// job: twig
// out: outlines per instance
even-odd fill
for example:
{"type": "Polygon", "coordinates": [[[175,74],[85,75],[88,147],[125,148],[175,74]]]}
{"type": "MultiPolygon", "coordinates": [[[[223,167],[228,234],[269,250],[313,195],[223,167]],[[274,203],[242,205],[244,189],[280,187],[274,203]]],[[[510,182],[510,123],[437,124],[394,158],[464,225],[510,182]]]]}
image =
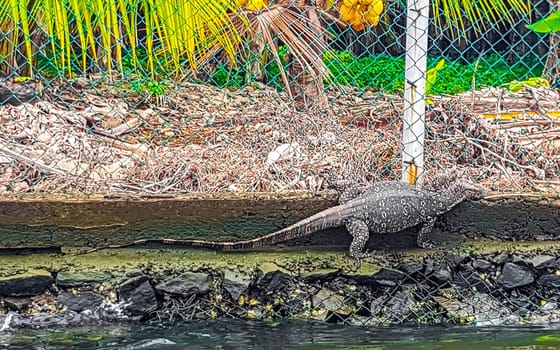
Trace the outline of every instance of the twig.
{"type": "Polygon", "coordinates": [[[483,152],[487,152],[498,159],[502,161],[518,167],[522,169],[530,170],[535,172],[536,176],[541,179],[544,178],[544,170],[536,168],[531,166],[523,165],[511,160],[501,156],[487,148],[484,147],[477,143],[478,140],[470,138],[463,134],[463,138],[470,144],[478,148],[483,152]]]}
{"type": "Polygon", "coordinates": [[[277,192],[278,192],[291,188],[297,184],[300,180],[301,179],[302,171],[300,170],[298,170],[298,174],[297,175],[292,181],[278,189],[277,192]]]}
{"type": "Polygon", "coordinates": [[[140,118],[135,117],[115,127],[108,130],[104,130],[97,127],[93,129],[93,132],[104,136],[113,137],[119,136],[123,134],[128,133],[141,124],[140,118]]]}
{"type": "Polygon", "coordinates": [[[67,173],[61,170],[53,168],[33,159],[26,156],[13,151],[7,148],[5,144],[0,143],[0,152],[6,155],[15,159],[29,164],[37,168],[47,172],[59,175],[68,175],[67,173]]]}
{"type": "Polygon", "coordinates": [[[99,135],[98,137],[104,141],[110,146],[118,148],[122,150],[129,151],[137,155],[141,155],[145,154],[148,150],[148,146],[144,144],[133,144],[121,141],[112,137],[103,136],[99,135]]]}
{"type": "Polygon", "coordinates": [[[502,164],[496,163],[496,165],[505,176],[509,179],[510,183],[517,187],[520,190],[522,190],[522,187],[518,184],[516,182],[502,164]]]}
{"type": "Polygon", "coordinates": [[[534,198],[545,198],[540,194],[520,192],[518,193],[510,193],[496,194],[485,196],[482,198],[486,200],[490,199],[511,198],[521,197],[534,198]]]}

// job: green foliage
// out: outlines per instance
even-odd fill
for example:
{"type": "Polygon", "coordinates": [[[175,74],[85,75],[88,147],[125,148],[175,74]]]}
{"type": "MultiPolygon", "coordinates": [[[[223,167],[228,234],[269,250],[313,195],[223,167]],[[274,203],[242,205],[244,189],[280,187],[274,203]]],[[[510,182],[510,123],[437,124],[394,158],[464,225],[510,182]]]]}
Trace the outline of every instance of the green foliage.
{"type": "MultiPolygon", "coordinates": [[[[472,84],[471,80],[474,74],[476,87],[497,86],[517,79],[521,80],[540,75],[542,71],[542,64],[537,62],[529,62],[518,57],[511,62],[494,55],[479,59],[478,68],[475,69],[475,62],[463,63],[446,60],[444,67],[439,67],[437,77],[431,84],[429,94],[455,94],[470,90],[472,84]]],[[[404,58],[381,55],[370,56],[358,58],[347,52],[341,52],[336,54],[332,53],[325,55],[327,65],[333,74],[335,83],[341,85],[351,85],[363,88],[370,88],[388,93],[397,93],[402,91],[404,86],[404,69],[405,63],[404,58]]],[[[442,57],[428,59],[428,68],[435,68],[442,57]]]]}
{"type": "Polygon", "coordinates": [[[507,25],[514,22],[514,17],[521,15],[530,15],[531,2],[524,0],[463,0],[459,1],[455,0],[434,0],[432,7],[436,25],[442,27],[448,26],[450,31],[456,35],[462,35],[465,31],[465,24],[469,23],[472,24],[475,30],[481,33],[485,31],[490,27],[488,23],[507,25]]]}
{"type": "MultiPolygon", "coordinates": [[[[474,75],[476,87],[501,86],[516,80],[520,81],[540,76],[543,68],[542,62],[516,57],[509,61],[496,55],[480,58],[477,67],[475,62],[463,63],[439,57],[428,59],[428,73],[438,73],[429,79],[428,94],[455,94],[470,90],[474,75]]],[[[333,77],[329,85],[350,85],[365,89],[371,89],[388,93],[401,93],[404,87],[404,58],[381,55],[357,57],[346,51],[336,51],[332,50],[325,53],[323,59],[333,77]]],[[[146,50],[136,49],[136,58],[126,51],[123,57],[123,71],[126,75],[142,77],[130,83],[132,90],[142,94],[147,93],[156,96],[164,93],[167,86],[157,81],[163,81],[175,74],[166,56],[157,56],[153,62],[156,70],[152,72],[154,78],[149,78],[150,72],[146,50]]],[[[214,67],[205,66],[203,71],[212,71],[200,81],[215,85],[221,88],[243,88],[254,81],[243,67],[234,68],[228,64],[219,64],[214,67]]],[[[264,65],[265,83],[279,90],[284,89],[278,66],[273,62],[264,65]]],[[[62,75],[68,69],[56,67],[50,57],[39,55],[38,68],[42,75],[53,77],[62,75]]],[[[79,72],[79,60],[75,58],[71,59],[73,71],[79,72]]],[[[280,47],[280,56],[286,69],[284,57],[287,53],[287,48],[280,47]]]]}
{"type": "MultiPolygon", "coordinates": [[[[253,79],[245,69],[241,67],[235,68],[220,64],[213,71],[210,75],[208,82],[222,88],[226,87],[231,88],[242,88],[252,83],[253,79]]],[[[277,64],[274,62],[269,62],[263,65],[264,69],[263,70],[265,82],[266,84],[279,90],[283,90],[284,86],[282,82],[281,74],[277,64]]],[[[280,59],[283,65],[283,69],[287,68],[285,59],[288,49],[284,46],[280,46],[278,50],[280,59]]]]}
{"type": "Polygon", "coordinates": [[[439,72],[443,70],[445,66],[445,59],[442,59],[438,61],[438,62],[435,66],[427,70],[426,75],[425,91],[429,92],[431,91],[431,87],[438,79],[439,72]]]}
{"type": "MultiPolygon", "coordinates": [[[[233,23],[229,13],[237,13],[238,6],[235,0],[180,0],[173,2],[165,0],[63,0],[59,1],[45,0],[0,0],[0,32],[5,33],[8,40],[0,41],[0,58],[20,55],[26,57],[30,70],[36,67],[31,36],[37,27],[47,31],[52,62],[58,74],[62,72],[69,77],[75,74],[75,68],[82,72],[88,70],[88,61],[102,63],[108,73],[117,68],[122,69],[123,49],[128,49],[134,61],[138,44],[147,50],[147,64],[149,72],[153,73],[156,68],[152,59],[161,52],[168,58],[167,66],[172,66],[177,74],[183,73],[185,67],[195,68],[208,55],[220,49],[233,61],[241,38],[238,28],[245,29],[244,21],[238,19],[239,25],[233,23]],[[140,19],[145,25],[145,35],[136,27],[140,19]],[[72,62],[79,56],[78,62],[72,62]]],[[[8,72],[13,68],[1,59],[0,67],[8,72]]]]}
{"type": "Polygon", "coordinates": [[[526,26],[527,28],[532,30],[538,33],[543,33],[560,32],[560,9],[546,17],[532,24],[526,26]]]}
{"type": "Polygon", "coordinates": [[[230,87],[235,87],[239,88],[244,86],[245,79],[245,75],[242,69],[232,69],[222,64],[217,66],[215,71],[211,74],[209,82],[221,88],[230,87]]]}
{"type": "MultiPolygon", "coordinates": [[[[495,55],[480,58],[476,67],[476,61],[464,63],[438,57],[428,59],[428,65],[429,71],[438,73],[430,82],[428,94],[455,94],[467,91],[472,88],[472,79],[474,75],[476,88],[495,86],[500,86],[515,80],[522,80],[541,75],[543,67],[542,63],[536,60],[529,60],[517,57],[510,61],[495,55]]],[[[401,93],[404,87],[404,74],[405,62],[403,58],[384,55],[367,56],[358,58],[346,51],[328,51],[323,58],[333,77],[332,85],[351,85],[364,89],[368,88],[387,93],[401,93]]],[[[219,66],[208,80],[219,87],[233,87],[242,88],[251,82],[245,80],[245,72],[242,68],[232,69],[223,66],[219,66]]],[[[275,64],[265,65],[265,73],[268,85],[282,90],[278,69],[275,64]]]]}
{"type": "Polygon", "coordinates": [[[347,51],[339,52],[331,51],[325,54],[324,59],[334,78],[333,85],[351,85],[363,88],[367,87],[386,92],[395,92],[404,89],[404,72],[405,64],[404,59],[385,55],[380,55],[357,58],[347,51]]]}
{"type": "Polygon", "coordinates": [[[141,80],[135,80],[131,81],[131,86],[133,91],[140,95],[148,94],[152,96],[158,96],[163,95],[169,86],[169,83],[153,80],[139,79],[141,80]]]}

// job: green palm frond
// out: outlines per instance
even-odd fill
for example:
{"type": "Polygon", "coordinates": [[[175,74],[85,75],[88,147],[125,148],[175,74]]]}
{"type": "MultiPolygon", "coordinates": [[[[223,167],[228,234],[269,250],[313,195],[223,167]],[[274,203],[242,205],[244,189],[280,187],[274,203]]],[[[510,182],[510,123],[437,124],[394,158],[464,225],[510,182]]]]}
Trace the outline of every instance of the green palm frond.
{"type": "MultiPolygon", "coordinates": [[[[154,56],[160,54],[169,59],[169,65],[178,72],[183,71],[182,59],[186,58],[189,68],[196,68],[203,56],[202,52],[215,50],[216,46],[224,51],[230,59],[235,60],[235,50],[241,40],[235,25],[231,24],[231,14],[239,11],[235,0],[70,0],[0,0],[0,31],[9,36],[10,40],[3,40],[0,44],[0,58],[15,56],[15,52],[24,52],[30,68],[35,64],[31,35],[34,29],[45,30],[49,41],[53,64],[60,69],[65,68],[68,74],[72,74],[72,60],[80,56],[79,69],[83,70],[87,69],[88,59],[102,64],[109,73],[116,68],[122,69],[124,48],[130,53],[133,63],[137,63],[137,48],[140,43],[146,48],[148,59],[148,67],[153,73],[155,69],[154,56]],[[138,23],[142,21],[145,26],[145,35],[139,38],[138,23]]],[[[6,58],[0,64],[6,66],[6,58]]]]}
{"type": "Polygon", "coordinates": [[[530,12],[530,1],[526,0],[434,0],[433,5],[433,12],[436,23],[440,28],[445,25],[450,29],[453,34],[465,32],[466,21],[471,23],[476,31],[480,32],[484,31],[489,23],[500,24],[512,23],[515,17],[522,15],[528,15],[530,12]]]}
{"type": "MultiPolygon", "coordinates": [[[[311,81],[318,82],[331,79],[330,73],[321,57],[326,49],[324,40],[317,40],[318,33],[309,25],[309,18],[297,10],[279,5],[272,5],[261,11],[256,12],[248,11],[244,14],[250,23],[249,27],[239,26],[236,30],[251,43],[259,43],[268,50],[277,66],[288,95],[292,97],[291,85],[280,56],[278,42],[282,42],[309,76],[311,81]]],[[[235,21],[238,25],[243,22],[235,21]]]]}

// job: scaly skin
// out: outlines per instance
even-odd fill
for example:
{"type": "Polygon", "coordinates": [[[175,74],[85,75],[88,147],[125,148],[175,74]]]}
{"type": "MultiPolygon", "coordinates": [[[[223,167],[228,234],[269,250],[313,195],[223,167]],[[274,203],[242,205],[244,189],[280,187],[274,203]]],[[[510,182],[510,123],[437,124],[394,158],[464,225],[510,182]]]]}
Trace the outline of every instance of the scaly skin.
{"type": "Polygon", "coordinates": [[[397,181],[386,181],[378,182],[365,189],[350,181],[337,187],[344,190],[340,199],[340,204],[313,215],[281,230],[253,239],[234,242],[219,242],[195,240],[142,240],[123,245],[93,249],[87,252],[108,248],[117,248],[154,242],[159,243],[218,249],[227,251],[256,248],[306,236],[325,229],[344,226],[353,238],[349,251],[349,256],[358,259],[374,255],[363,251],[371,233],[392,233],[421,224],[417,241],[418,245],[425,248],[433,246],[426,239],[426,235],[431,231],[438,216],[450,210],[465,199],[479,199],[483,193],[481,188],[464,182],[449,182],[445,176],[432,187],[420,187],[397,181]]]}

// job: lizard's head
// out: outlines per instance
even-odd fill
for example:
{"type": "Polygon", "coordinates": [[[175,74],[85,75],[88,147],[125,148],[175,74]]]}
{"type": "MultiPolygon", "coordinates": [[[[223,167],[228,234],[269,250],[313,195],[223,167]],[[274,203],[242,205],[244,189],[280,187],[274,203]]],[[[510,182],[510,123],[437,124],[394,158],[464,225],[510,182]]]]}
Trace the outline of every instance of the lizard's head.
{"type": "Polygon", "coordinates": [[[465,199],[474,200],[481,199],[484,195],[484,188],[480,186],[470,183],[464,180],[458,180],[455,185],[456,191],[463,195],[465,199]]]}

